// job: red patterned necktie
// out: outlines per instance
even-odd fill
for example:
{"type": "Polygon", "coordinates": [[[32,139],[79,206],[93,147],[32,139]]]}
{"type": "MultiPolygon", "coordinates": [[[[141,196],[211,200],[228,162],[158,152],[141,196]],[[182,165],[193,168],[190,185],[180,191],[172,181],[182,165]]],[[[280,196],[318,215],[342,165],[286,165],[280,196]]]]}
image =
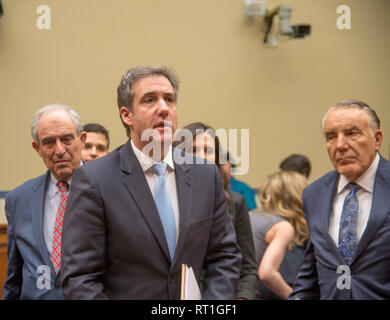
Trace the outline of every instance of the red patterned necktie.
{"type": "Polygon", "coordinates": [[[61,259],[61,243],[62,231],[63,219],[68,197],[67,192],[68,188],[68,184],[65,182],[59,181],[57,184],[59,188],[60,192],[61,200],[58,209],[56,217],[53,235],[52,251],[51,256],[51,260],[56,273],[57,275],[60,269],[61,259]]]}

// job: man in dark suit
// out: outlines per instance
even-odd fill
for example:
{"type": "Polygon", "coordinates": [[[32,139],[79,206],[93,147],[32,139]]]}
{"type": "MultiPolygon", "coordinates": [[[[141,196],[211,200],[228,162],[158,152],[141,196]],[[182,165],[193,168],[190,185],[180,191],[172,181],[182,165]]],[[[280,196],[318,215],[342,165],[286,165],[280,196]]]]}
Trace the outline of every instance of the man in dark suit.
{"type": "Polygon", "coordinates": [[[94,160],[81,168],[75,173],[64,223],[62,285],[65,299],[180,299],[180,292],[182,263],[191,266],[198,281],[201,269],[205,270],[202,299],[235,299],[241,263],[241,255],[237,246],[231,218],[226,213],[227,204],[222,182],[215,164],[195,164],[193,157],[171,148],[173,134],[177,126],[176,108],[178,81],[171,71],[158,67],[134,67],[123,76],[118,88],[118,105],[121,119],[130,138],[128,142],[101,159],[94,160]]]}
{"type": "Polygon", "coordinates": [[[290,299],[390,299],[390,251],[388,247],[390,240],[390,162],[381,157],[378,152],[382,139],[379,120],[374,110],[363,102],[356,100],[348,100],[339,103],[328,111],[323,120],[322,125],[329,156],[336,170],[325,175],[305,189],[303,194],[304,212],[310,231],[310,240],[306,249],[304,261],[296,280],[290,299]]]}
{"type": "Polygon", "coordinates": [[[73,173],[81,163],[81,151],[84,145],[85,135],[82,131],[82,123],[80,117],[75,111],[64,105],[49,105],[37,111],[34,116],[31,123],[32,145],[42,159],[48,170],[44,175],[28,181],[7,194],[6,201],[6,215],[8,222],[7,234],[8,252],[7,278],[4,285],[3,299],[63,299],[60,284],[61,229],[68,193],[67,185],[71,183],[73,173]]]}

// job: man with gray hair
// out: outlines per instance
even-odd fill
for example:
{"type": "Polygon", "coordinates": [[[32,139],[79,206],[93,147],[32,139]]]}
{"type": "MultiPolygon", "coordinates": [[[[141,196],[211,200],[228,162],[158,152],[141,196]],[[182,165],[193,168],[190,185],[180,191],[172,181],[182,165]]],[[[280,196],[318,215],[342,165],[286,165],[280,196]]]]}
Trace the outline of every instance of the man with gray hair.
{"type": "Polygon", "coordinates": [[[48,170],[45,174],[34,179],[30,180],[8,193],[6,199],[6,215],[8,222],[7,235],[8,255],[7,278],[4,285],[3,294],[3,299],[63,299],[60,283],[62,223],[73,173],[81,165],[81,152],[87,135],[82,130],[82,122],[80,116],[72,109],[64,105],[54,104],[42,108],[34,114],[31,124],[32,146],[41,158],[48,170]]]}
{"type": "Polygon", "coordinates": [[[171,71],[160,67],[134,67],[123,76],[118,88],[118,106],[120,116],[130,140],[100,160],[90,162],[75,172],[70,197],[64,222],[62,286],[65,299],[181,299],[181,286],[182,264],[191,267],[197,280],[200,281],[200,271],[204,269],[202,299],[232,299],[237,297],[237,283],[240,275],[241,257],[231,219],[227,213],[227,204],[221,177],[215,164],[194,164],[194,157],[182,155],[186,161],[178,163],[171,146],[174,133],[177,127],[177,117],[176,108],[178,85],[177,79],[171,71]]]}
{"type": "Polygon", "coordinates": [[[329,157],[335,170],[318,179],[303,191],[304,214],[309,227],[310,237],[303,263],[289,299],[340,299],[344,300],[381,299],[390,299],[390,251],[388,247],[390,240],[390,207],[389,203],[390,189],[390,162],[379,155],[379,150],[382,140],[379,118],[373,109],[363,102],[356,100],[346,100],[327,110],[322,122],[322,128],[329,157]]]}

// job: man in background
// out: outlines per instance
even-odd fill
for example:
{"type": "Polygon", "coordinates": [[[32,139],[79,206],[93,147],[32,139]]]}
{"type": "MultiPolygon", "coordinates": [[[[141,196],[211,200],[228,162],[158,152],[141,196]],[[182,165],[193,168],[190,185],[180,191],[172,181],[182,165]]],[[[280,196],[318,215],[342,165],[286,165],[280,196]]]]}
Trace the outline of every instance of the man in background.
{"type": "Polygon", "coordinates": [[[109,139],[109,133],[107,129],[101,125],[96,123],[88,123],[83,126],[83,130],[87,133],[85,145],[84,149],[82,151],[82,160],[86,162],[102,157],[108,154],[110,140],[109,139]]]}
{"type": "Polygon", "coordinates": [[[382,140],[382,133],[380,129],[380,121],[374,110],[364,102],[356,100],[346,100],[330,108],[323,118],[322,127],[328,153],[335,170],[317,180],[304,190],[303,195],[304,214],[309,226],[310,236],[303,263],[289,299],[340,299],[345,300],[390,299],[390,251],[388,247],[390,240],[390,207],[389,203],[390,187],[390,162],[379,155],[379,150],[382,140]]]}
{"type": "Polygon", "coordinates": [[[309,160],[306,156],[298,154],[292,154],[283,160],[280,164],[279,168],[283,171],[291,171],[300,173],[309,178],[309,177],[311,170],[311,165],[309,160]]]}
{"type": "Polygon", "coordinates": [[[74,110],[64,105],[49,105],[37,111],[33,117],[31,124],[32,145],[34,149],[42,159],[48,170],[44,175],[28,181],[7,194],[6,201],[6,215],[8,222],[7,235],[8,255],[7,276],[3,291],[3,299],[63,299],[60,284],[62,228],[62,223],[73,174],[81,163],[81,151],[84,146],[86,135],[82,130],[81,118],[74,110]]]}

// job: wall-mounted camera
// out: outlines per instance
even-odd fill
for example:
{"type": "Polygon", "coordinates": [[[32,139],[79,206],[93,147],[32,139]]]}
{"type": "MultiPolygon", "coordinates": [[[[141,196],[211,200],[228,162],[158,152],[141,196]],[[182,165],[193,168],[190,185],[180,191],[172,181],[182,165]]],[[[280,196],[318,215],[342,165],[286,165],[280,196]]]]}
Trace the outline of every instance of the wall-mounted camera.
{"type": "MultiPolygon", "coordinates": [[[[279,21],[278,35],[287,36],[291,38],[303,38],[311,33],[311,26],[308,24],[303,24],[291,25],[291,15],[294,8],[293,6],[280,6],[275,9],[267,14],[264,19],[266,24],[266,30],[264,39],[264,43],[268,43],[268,38],[272,28],[274,18],[278,15],[279,21]]],[[[273,44],[275,41],[273,38],[273,44]]]]}
{"type": "Polygon", "coordinates": [[[311,26],[307,24],[304,24],[300,25],[292,25],[293,31],[291,35],[292,38],[303,38],[311,33],[311,26]]]}

